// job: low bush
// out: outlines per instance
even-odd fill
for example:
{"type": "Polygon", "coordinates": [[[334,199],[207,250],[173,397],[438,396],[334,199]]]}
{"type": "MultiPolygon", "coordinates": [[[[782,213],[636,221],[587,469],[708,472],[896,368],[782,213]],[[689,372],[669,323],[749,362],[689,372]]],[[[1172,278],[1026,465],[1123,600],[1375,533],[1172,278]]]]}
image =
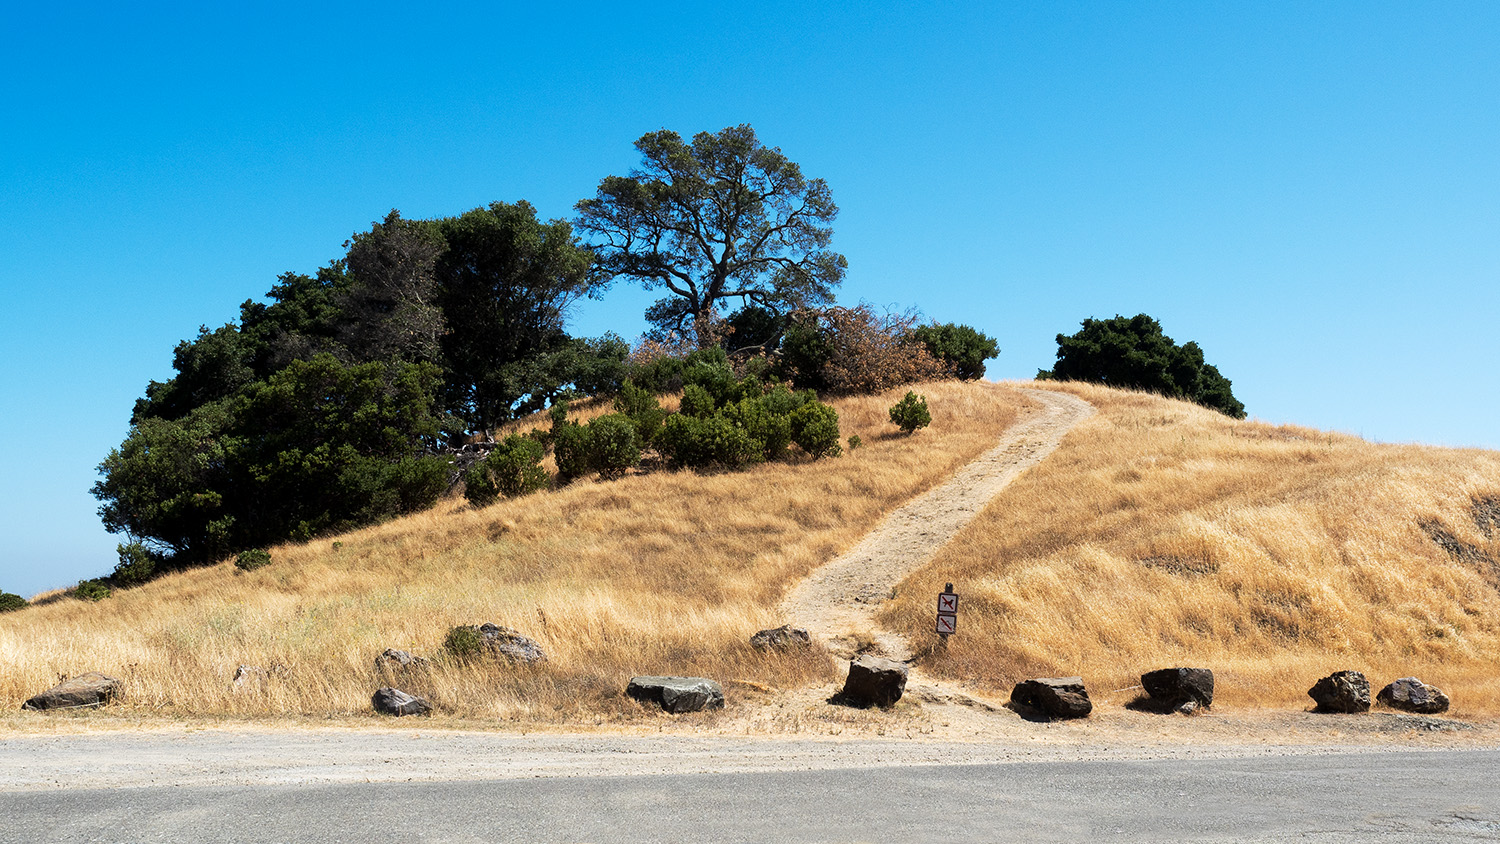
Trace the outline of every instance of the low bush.
{"type": "Polygon", "coordinates": [[[890,421],[898,426],[906,435],[910,436],[917,430],[930,424],[931,416],[924,397],[919,395],[912,391],[908,391],[903,398],[889,409],[889,415],[890,421]]]}
{"type": "Polygon", "coordinates": [[[661,407],[655,394],[646,389],[638,387],[631,381],[626,380],[614,400],[614,409],[628,418],[635,427],[638,447],[650,448],[667,414],[661,407]]]}
{"type": "Polygon", "coordinates": [[[264,549],[249,549],[238,553],[234,564],[237,569],[244,571],[253,571],[268,565],[273,561],[269,553],[264,549]]]}
{"type": "Polygon", "coordinates": [[[641,455],[636,425],[630,419],[622,414],[609,414],[593,419],[588,426],[588,436],[590,447],[590,466],[605,478],[614,478],[622,476],[628,468],[634,467],[639,463],[641,455]]]}
{"type": "Polygon", "coordinates": [[[837,412],[830,406],[818,401],[811,401],[793,411],[789,418],[792,441],[813,457],[836,456],[842,453],[837,412]]]}
{"type": "Polygon", "coordinates": [[[16,594],[5,592],[0,592],[0,613],[18,610],[28,606],[28,602],[23,598],[16,594]]]}
{"type": "Polygon", "coordinates": [[[851,435],[847,441],[848,449],[852,451],[859,448],[863,445],[861,437],[858,435],[851,435]]]}
{"type": "Polygon", "coordinates": [[[999,352],[997,341],[969,326],[948,323],[922,326],[913,329],[912,336],[923,344],[932,355],[949,367],[955,376],[962,380],[973,380],[984,376],[986,360],[997,357],[999,352]]]}
{"type": "Polygon", "coordinates": [[[592,441],[590,429],[574,422],[566,422],[553,428],[553,441],[554,457],[558,470],[559,481],[565,483],[588,474],[591,470],[592,458],[592,441]]]}
{"type": "Polygon", "coordinates": [[[485,458],[472,466],[464,475],[465,497],[474,506],[486,506],[502,496],[515,497],[546,488],[550,479],[540,464],[545,455],[545,449],[535,438],[513,434],[495,446],[485,458]]]}
{"type": "Polygon", "coordinates": [[[99,580],[86,580],[81,582],[69,593],[74,597],[80,600],[85,600],[93,602],[97,602],[108,598],[112,595],[112,591],[106,584],[99,580]]]}
{"type": "Polygon", "coordinates": [[[479,655],[484,647],[484,636],[477,627],[466,625],[453,627],[445,638],[443,647],[445,652],[453,658],[461,660],[470,659],[479,655]]]}
{"type": "Polygon", "coordinates": [[[117,545],[118,562],[109,579],[118,586],[126,587],[142,584],[151,579],[156,572],[157,560],[143,545],[137,542],[117,545]]]}
{"type": "Polygon", "coordinates": [[[709,416],[715,411],[717,402],[711,393],[704,387],[698,384],[687,384],[684,388],[679,410],[683,415],[700,418],[705,418],[709,416]]]}

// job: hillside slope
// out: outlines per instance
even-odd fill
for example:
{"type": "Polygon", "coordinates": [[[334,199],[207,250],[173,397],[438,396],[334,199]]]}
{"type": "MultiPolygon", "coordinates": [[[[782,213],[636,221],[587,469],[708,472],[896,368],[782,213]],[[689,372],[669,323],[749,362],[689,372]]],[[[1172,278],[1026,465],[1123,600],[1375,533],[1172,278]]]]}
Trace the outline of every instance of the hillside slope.
{"type": "Polygon", "coordinates": [[[1307,707],[1306,688],[1335,669],[1366,671],[1374,685],[1413,674],[1449,690],[1457,714],[1500,712],[1500,452],[1373,444],[1352,436],[1231,419],[1188,403],[1086,385],[1052,385],[1087,399],[1099,412],[1073,430],[1055,453],[1006,489],[928,565],[908,577],[879,618],[924,647],[923,668],[935,675],[1001,695],[1026,676],[1080,675],[1106,699],[1130,700],[1142,671],[1178,664],[1214,669],[1223,703],[1307,707]],[[943,652],[933,649],[931,597],[949,581],[962,593],[960,632],[943,652]]]}
{"type": "Polygon", "coordinates": [[[824,653],[766,659],[745,641],[758,629],[782,623],[775,608],[789,586],[860,539],[886,512],[944,479],[990,446],[1029,402],[1007,386],[945,382],[920,386],[933,412],[931,427],[910,438],[898,435],[885,413],[903,392],[835,401],[844,437],[857,433],[867,445],[840,458],[764,465],[736,473],[659,472],[600,483],[588,481],[475,510],[457,500],[422,514],[341,536],[272,549],[273,565],[247,574],[229,564],[173,575],[92,605],[67,598],[0,617],[0,711],[9,712],[62,675],[99,670],[125,680],[126,699],[106,712],[195,715],[368,714],[370,694],[381,683],[372,660],[389,646],[434,657],[452,625],[490,623],[512,626],[537,639],[551,659],[540,668],[515,670],[438,664],[430,676],[404,685],[433,698],[447,717],[585,723],[640,713],[620,692],[631,674],[686,673],[781,687],[835,679],[835,666],[824,653]],[[265,692],[232,690],[230,677],[240,663],[270,671],[265,692]]]}

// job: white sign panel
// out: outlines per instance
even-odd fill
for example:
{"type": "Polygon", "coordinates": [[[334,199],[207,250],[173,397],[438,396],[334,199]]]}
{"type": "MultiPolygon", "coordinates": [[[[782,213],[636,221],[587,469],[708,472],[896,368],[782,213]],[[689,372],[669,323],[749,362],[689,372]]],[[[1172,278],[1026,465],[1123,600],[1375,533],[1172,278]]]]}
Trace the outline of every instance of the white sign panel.
{"type": "Polygon", "coordinates": [[[958,595],[950,593],[940,593],[938,596],[938,604],[937,613],[943,613],[953,614],[957,612],[958,595]]]}
{"type": "Polygon", "coordinates": [[[936,621],[936,632],[941,635],[949,635],[956,632],[956,615],[943,614],[945,615],[938,615],[936,621]]]}

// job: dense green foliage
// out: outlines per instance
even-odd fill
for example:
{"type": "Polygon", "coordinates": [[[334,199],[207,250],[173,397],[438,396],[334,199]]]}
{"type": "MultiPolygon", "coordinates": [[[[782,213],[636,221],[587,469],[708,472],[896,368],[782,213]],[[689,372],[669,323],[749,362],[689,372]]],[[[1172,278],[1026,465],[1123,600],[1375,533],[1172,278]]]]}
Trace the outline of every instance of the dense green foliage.
{"type": "Polygon", "coordinates": [[[824,180],[804,178],[799,167],[776,149],[762,145],[751,126],[739,125],[715,133],[701,132],[686,143],[678,133],[666,129],[645,134],[635,143],[643,162],[626,177],[610,176],[600,182],[595,197],[578,202],[577,228],[589,235],[603,275],[631,280],[668,294],[648,309],[647,318],[662,335],[672,332],[692,336],[704,348],[714,341],[704,329],[716,320],[723,305],[734,299],[781,314],[795,308],[829,303],[848,266],[844,257],[828,249],[838,209],[824,180]]]}
{"type": "Polygon", "coordinates": [[[247,549],[237,554],[234,565],[238,569],[244,571],[252,571],[271,565],[272,559],[268,551],[264,549],[247,549]]]}
{"type": "Polygon", "coordinates": [[[544,489],[549,485],[549,476],[540,464],[545,454],[545,448],[535,439],[513,434],[495,446],[484,459],[471,466],[464,474],[465,498],[476,506],[484,506],[494,502],[500,496],[513,497],[544,489]]]}
{"type": "Polygon", "coordinates": [[[116,585],[128,587],[146,582],[151,579],[157,570],[159,560],[141,543],[134,542],[117,545],[118,562],[109,580],[116,585]]]}
{"type": "Polygon", "coordinates": [[[83,580],[73,589],[68,592],[75,599],[97,602],[108,598],[112,595],[112,591],[108,585],[99,579],[83,580]]]}
{"type": "Polygon", "coordinates": [[[997,357],[999,353],[997,341],[967,325],[949,323],[920,326],[912,330],[912,336],[923,344],[933,356],[950,367],[954,375],[962,380],[974,380],[983,376],[985,371],[985,361],[997,357]]]}
{"type": "Polygon", "coordinates": [[[1057,361],[1052,370],[1039,371],[1038,379],[1091,381],[1116,387],[1146,390],[1171,398],[1185,399],[1216,410],[1239,420],[1246,416],[1244,405],[1233,396],[1230,381],[1204,359],[1203,352],[1195,342],[1178,345],[1164,334],[1161,325],[1149,315],[1140,314],[1130,319],[1119,315],[1105,320],[1085,319],[1080,331],[1071,336],[1057,335],[1057,361]]]}
{"type": "Polygon", "coordinates": [[[473,658],[480,654],[484,646],[484,636],[478,627],[467,625],[452,627],[445,638],[443,647],[445,652],[452,657],[461,660],[473,658]]]}
{"type": "Polygon", "coordinates": [[[29,605],[25,599],[17,594],[0,591],[0,612],[7,612],[21,609],[29,605]]]}
{"type": "Polygon", "coordinates": [[[843,451],[839,442],[838,413],[830,406],[814,400],[810,401],[793,411],[789,416],[791,440],[813,457],[837,456],[843,451]]]}
{"type": "Polygon", "coordinates": [[[919,429],[928,426],[931,421],[930,413],[924,396],[919,395],[912,391],[908,391],[903,398],[889,409],[889,418],[892,423],[897,425],[903,433],[909,436],[919,429]]]}

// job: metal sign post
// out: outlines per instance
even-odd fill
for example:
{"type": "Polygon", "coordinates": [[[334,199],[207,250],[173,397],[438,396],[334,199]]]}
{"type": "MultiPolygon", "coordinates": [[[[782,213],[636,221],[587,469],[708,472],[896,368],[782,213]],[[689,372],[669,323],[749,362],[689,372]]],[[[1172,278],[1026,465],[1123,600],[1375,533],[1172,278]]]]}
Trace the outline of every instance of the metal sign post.
{"type": "Polygon", "coordinates": [[[958,595],[954,592],[952,583],[948,583],[943,593],[940,593],[938,597],[936,623],[936,632],[941,638],[941,646],[945,648],[948,636],[956,633],[957,621],[958,595]]]}

